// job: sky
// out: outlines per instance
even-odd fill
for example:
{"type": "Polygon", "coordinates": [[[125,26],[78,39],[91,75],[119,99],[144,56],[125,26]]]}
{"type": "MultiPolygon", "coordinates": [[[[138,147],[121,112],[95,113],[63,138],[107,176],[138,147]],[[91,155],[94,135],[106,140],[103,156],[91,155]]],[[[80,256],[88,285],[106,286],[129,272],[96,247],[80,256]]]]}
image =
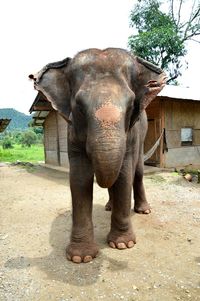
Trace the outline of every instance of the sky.
{"type": "MultiPolygon", "coordinates": [[[[38,0],[31,1],[25,0],[7,0],[0,3],[0,39],[1,43],[0,52],[0,81],[1,85],[0,94],[0,108],[13,108],[26,114],[29,114],[29,109],[35,98],[37,93],[33,88],[33,84],[28,78],[28,74],[35,73],[48,63],[61,60],[67,57],[72,57],[79,51],[89,48],[98,48],[103,49],[109,47],[118,47],[127,49],[128,37],[134,32],[129,26],[129,17],[131,10],[136,2],[136,0],[38,0]]],[[[199,58],[200,48],[200,44],[193,42],[188,42],[188,54],[186,58],[188,62],[188,68],[183,74],[179,81],[183,85],[196,90],[199,84],[199,78],[200,62],[199,58]]],[[[187,0],[188,3],[193,0],[187,0]]]]}

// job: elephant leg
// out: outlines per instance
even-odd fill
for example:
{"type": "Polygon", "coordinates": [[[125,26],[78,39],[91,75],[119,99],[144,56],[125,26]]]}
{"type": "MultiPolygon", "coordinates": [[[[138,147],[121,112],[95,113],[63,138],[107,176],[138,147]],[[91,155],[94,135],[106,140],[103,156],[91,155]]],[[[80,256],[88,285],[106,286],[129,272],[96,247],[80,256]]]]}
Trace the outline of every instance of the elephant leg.
{"type": "Polygon", "coordinates": [[[105,206],[105,210],[107,211],[111,211],[112,210],[113,198],[112,189],[108,188],[110,189],[108,189],[109,199],[105,206]]]}
{"type": "Polygon", "coordinates": [[[148,214],[151,212],[151,208],[148,202],[147,201],[144,187],[143,180],[144,167],[143,162],[143,158],[144,157],[140,156],[138,163],[136,167],[134,180],[133,184],[134,198],[135,202],[134,207],[134,211],[141,214],[148,214]]]}
{"type": "Polygon", "coordinates": [[[110,188],[112,195],[113,204],[112,205],[111,225],[111,229],[107,237],[107,240],[110,247],[115,248],[122,249],[129,248],[133,247],[136,242],[134,232],[133,234],[132,226],[130,218],[131,202],[132,178],[133,175],[132,170],[132,159],[130,155],[130,158],[125,160],[118,178],[114,185],[110,188]]]}
{"type": "Polygon", "coordinates": [[[73,210],[72,219],[73,223],[72,225],[71,240],[67,248],[67,259],[72,261],[76,263],[84,262],[88,262],[92,260],[96,256],[98,252],[98,248],[94,240],[93,226],[92,219],[92,209],[93,187],[93,180],[94,176],[91,164],[87,158],[83,157],[76,157],[70,159],[70,184],[72,199],[72,206],[73,210]]]}

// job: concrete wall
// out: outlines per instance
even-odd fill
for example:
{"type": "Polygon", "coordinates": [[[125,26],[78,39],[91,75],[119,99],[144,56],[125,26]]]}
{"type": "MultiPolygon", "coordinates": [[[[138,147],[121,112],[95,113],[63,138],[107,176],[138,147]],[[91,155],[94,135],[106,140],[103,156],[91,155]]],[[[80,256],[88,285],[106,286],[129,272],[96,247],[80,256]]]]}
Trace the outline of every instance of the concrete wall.
{"type": "Polygon", "coordinates": [[[190,146],[186,147],[169,149],[167,153],[165,155],[165,167],[171,167],[186,166],[191,164],[194,165],[200,165],[200,146],[190,146]]]}

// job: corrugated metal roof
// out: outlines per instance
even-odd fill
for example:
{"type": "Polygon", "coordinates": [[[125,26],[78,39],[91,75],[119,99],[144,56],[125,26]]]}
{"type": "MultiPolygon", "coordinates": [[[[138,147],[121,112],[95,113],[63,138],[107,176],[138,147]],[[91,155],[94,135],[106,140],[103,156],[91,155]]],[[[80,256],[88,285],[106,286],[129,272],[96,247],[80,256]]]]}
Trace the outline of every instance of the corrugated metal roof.
{"type": "Polygon", "coordinates": [[[159,96],[175,99],[186,100],[200,101],[200,94],[199,90],[180,86],[166,85],[163,89],[158,95],[159,96]]]}
{"type": "Polygon", "coordinates": [[[38,92],[38,93],[30,109],[30,113],[34,112],[33,117],[32,117],[34,121],[33,124],[33,126],[42,126],[45,120],[45,119],[49,113],[49,112],[53,110],[51,104],[41,92],[38,92]]]}
{"type": "Polygon", "coordinates": [[[31,113],[37,111],[49,111],[53,109],[51,105],[51,104],[41,92],[38,92],[38,93],[29,111],[31,113]]]}
{"type": "Polygon", "coordinates": [[[33,125],[36,126],[42,126],[45,120],[49,113],[49,111],[36,111],[33,115],[34,122],[33,125]]]}

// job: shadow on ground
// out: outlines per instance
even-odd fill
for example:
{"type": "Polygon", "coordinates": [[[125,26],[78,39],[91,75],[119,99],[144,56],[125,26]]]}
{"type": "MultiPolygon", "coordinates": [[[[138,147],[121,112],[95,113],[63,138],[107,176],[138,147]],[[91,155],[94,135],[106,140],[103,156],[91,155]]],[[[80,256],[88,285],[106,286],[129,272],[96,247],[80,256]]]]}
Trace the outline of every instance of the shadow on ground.
{"type": "Polygon", "coordinates": [[[110,218],[110,212],[105,212],[104,207],[96,204],[94,207],[94,215],[93,213],[95,224],[94,226],[95,230],[95,237],[100,247],[100,254],[96,259],[89,263],[75,264],[71,262],[67,261],[65,251],[66,245],[69,240],[71,225],[71,211],[66,211],[59,215],[53,220],[49,237],[49,242],[52,249],[48,256],[32,258],[22,256],[8,260],[5,264],[5,267],[11,269],[29,269],[32,267],[36,267],[46,274],[47,278],[53,280],[80,286],[90,285],[96,282],[100,276],[100,271],[104,261],[105,261],[110,271],[115,271],[125,269],[127,269],[127,262],[115,260],[101,253],[102,248],[108,248],[106,241],[106,236],[109,230],[110,218]]]}
{"type": "Polygon", "coordinates": [[[67,172],[61,171],[54,169],[48,168],[38,165],[33,165],[32,167],[20,166],[18,167],[26,169],[27,172],[32,174],[33,176],[40,177],[43,179],[45,179],[53,182],[58,184],[65,185],[69,183],[69,173],[67,172]]]}

